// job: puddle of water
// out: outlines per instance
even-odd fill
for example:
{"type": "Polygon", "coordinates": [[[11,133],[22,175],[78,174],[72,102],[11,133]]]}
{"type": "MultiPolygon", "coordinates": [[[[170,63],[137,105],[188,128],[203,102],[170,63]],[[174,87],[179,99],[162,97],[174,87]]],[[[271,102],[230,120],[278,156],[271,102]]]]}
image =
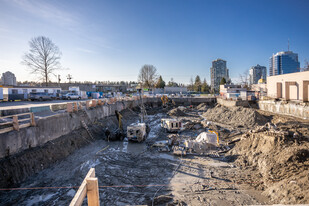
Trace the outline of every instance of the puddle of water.
{"type": "Polygon", "coordinates": [[[168,154],[164,153],[160,153],[159,156],[161,158],[171,160],[173,161],[177,159],[175,156],[168,154]]]}
{"type": "Polygon", "coordinates": [[[144,141],[143,143],[128,142],[127,147],[127,152],[133,154],[138,154],[144,151],[147,147],[147,146],[144,141]]]}
{"type": "Polygon", "coordinates": [[[87,169],[93,168],[97,165],[101,163],[100,162],[99,159],[95,159],[97,160],[89,160],[85,162],[82,164],[81,163],[80,170],[81,170],[86,167],[89,168],[87,169]]]}

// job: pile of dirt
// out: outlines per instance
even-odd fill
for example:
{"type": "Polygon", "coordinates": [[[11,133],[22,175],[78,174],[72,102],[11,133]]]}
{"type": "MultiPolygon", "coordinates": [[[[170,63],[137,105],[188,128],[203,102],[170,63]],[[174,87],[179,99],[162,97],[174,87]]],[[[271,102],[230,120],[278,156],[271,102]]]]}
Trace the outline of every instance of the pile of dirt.
{"type": "Polygon", "coordinates": [[[200,104],[195,108],[199,111],[206,111],[208,109],[206,104],[204,103],[202,103],[200,104]]]}
{"type": "Polygon", "coordinates": [[[173,116],[186,116],[186,113],[182,110],[179,108],[175,108],[171,110],[168,112],[168,115],[173,116]]]}
{"type": "Polygon", "coordinates": [[[276,204],[309,204],[309,148],[309,143],[307,135],[309,130],[309,124],[301,128],[303,129],[297,131],[293,125],[287,125],[278,127],[269,123],[263,127],[259,127],[254,130],[248,132],[242,136],[241,141],[237,142],[235,146],[228,154],[232,157],[237,157],[236,163],[243,168],[251,171],[251,181],[256,188],[263,190],[262,194],[267,196],[276,204]]]}
{"type": "Polygon", "coordinates": [[[202,114],[202,115],[205,119],[216,122],[230,125],[236,127],[244,127],[251,128],[258,125],[264,125],[267,121],[267,119],[262,115],[255,110],[250,108],[238,107],[227,107],[219,105],[215,107],[207,110],[208,111],[202,114]]]}

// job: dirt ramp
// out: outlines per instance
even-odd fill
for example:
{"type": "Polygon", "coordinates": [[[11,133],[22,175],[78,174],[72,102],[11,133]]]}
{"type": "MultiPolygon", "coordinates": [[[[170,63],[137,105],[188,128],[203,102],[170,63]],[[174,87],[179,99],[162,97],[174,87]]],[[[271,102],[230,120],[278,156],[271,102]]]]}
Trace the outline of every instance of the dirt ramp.
{"type": "Polygon", "coordinates": [[[244,127],[251,128],[258,125],[264,125],[267,121],[267,120],[264,116],[260,114],[255,110],[250,108],[236,107],[226,107],[219,105],[215,107],[207,110],[202,116],[208,120],[226,124],[236,127],[244,127]]]}

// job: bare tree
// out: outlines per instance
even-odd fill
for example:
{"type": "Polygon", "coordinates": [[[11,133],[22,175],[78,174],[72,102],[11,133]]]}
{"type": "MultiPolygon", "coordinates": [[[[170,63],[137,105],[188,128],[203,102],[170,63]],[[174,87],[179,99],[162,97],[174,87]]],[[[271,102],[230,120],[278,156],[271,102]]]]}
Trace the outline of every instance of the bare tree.
{"type": "Polygon", "coordinates": [[[243,74],[239,74],[239,76],[240,82],[243,87],[247,87],[247,88],[249,87],[249,83],[250,79],[249,70],[245,70],[243,74]]]}
{"type": "Polygon", "coordinates": [[[23,59],[22,64],[26,65],[30,70],[32,74],[37,74],[43,78],[46,85],[47,86],[51,75],[55,75],[54,71],[61,68],[60,62],[61,54],[61,53],[58,47],[48,38],[43,36],[39,36],[39,37],[32,38],[29,42],[30,49],[23,57],[23,59]]]}
{"type": "Polygon", "coordinates": [[[156,82],[158,77],[157,70],[153,65],[144,65],[140,70],[138,77],[138,81],[144,86],[149,88],[154,87],[154,86],[156,82]]]}

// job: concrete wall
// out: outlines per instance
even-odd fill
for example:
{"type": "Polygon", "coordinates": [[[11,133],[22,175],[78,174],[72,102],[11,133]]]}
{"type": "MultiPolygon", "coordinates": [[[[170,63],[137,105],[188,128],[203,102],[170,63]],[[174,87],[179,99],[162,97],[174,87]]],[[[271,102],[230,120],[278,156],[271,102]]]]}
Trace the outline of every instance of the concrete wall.
{"type": "Polygon", "coordinates": [[[304,71],[306,72],[299,72],[287,74],[272,76],[267,77],[267,96],[274,98],[282,98],[286,100],[295,100],[308,101],[309,93],[309,71],[304,71]]]}
{"type": "Polygon", "coordinates": [[[299,103],[282,101],[266,100],[261,100],[263,101],[258,101],[258,105],[261,110],[267,111],[275,113],[293,116],[304,119],[309,119],[309,105],[306,103],[299,103]]]}

